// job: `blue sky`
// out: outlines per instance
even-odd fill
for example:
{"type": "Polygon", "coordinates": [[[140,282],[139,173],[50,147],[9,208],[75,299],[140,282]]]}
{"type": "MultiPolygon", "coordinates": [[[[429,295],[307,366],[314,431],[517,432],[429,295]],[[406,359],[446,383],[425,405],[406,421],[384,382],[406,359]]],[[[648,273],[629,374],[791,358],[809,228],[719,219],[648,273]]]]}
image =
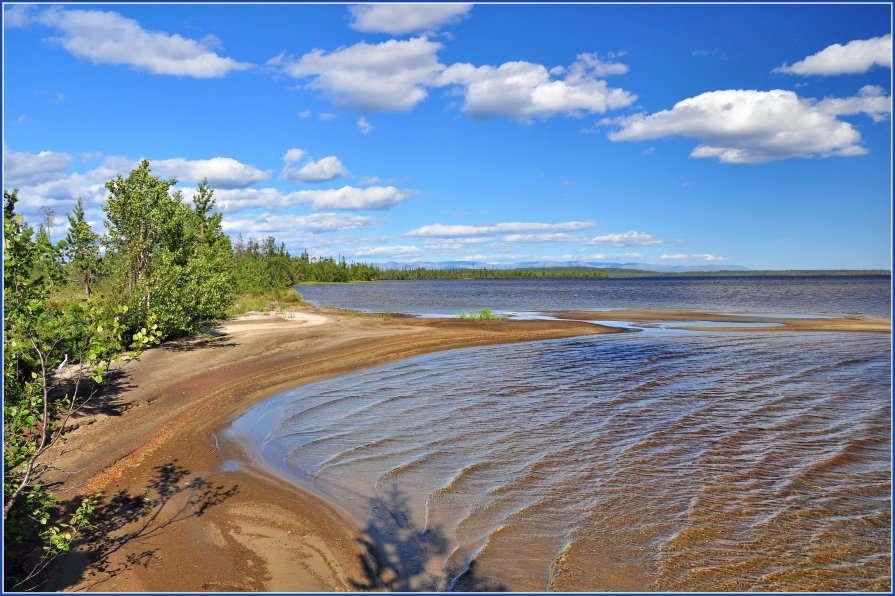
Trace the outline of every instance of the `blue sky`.
{"type": "Polygon", "coordinates": [[[156,174],[177,178],[187,198],[203,176],[212,181],[228,234],[283,239],[292,253],[339,254],[360,261],[474,260],[495,263],[548,260],[653,263],[667,265],[738,265],[753,268],[889,268],[891,232],[891,6],[885,5],[14,5],[4,5],[4,188],[20,187],[20,211],[36,223],[47,206],[58,214],[58,236],[77,197],[84,198],[91,221],[102,231],[104,182],[148,157],[156,174]]]}

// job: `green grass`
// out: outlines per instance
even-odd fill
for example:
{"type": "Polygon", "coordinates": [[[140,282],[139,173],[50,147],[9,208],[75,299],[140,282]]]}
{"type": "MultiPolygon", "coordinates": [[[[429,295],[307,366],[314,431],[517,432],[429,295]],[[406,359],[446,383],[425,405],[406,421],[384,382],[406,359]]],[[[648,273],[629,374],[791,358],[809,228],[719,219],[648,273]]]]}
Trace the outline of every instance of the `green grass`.
{"type": "Polygon", "coordinates": [[[246,294],[240,295],[235,298],[228,312],[229,316],[233,317],[253,311],[260,311],[281,310],[287,306],[298,306],[304,304],[301,293],[290,288],[259,295],[246,294]]]}
{"type": "Polygon", "coordinates": [[[477,312],[459,312],[459,319],[481,321],[498,321],[502,319],[500,315],[493,313],[489,308],[484,308],[477,312]]]}

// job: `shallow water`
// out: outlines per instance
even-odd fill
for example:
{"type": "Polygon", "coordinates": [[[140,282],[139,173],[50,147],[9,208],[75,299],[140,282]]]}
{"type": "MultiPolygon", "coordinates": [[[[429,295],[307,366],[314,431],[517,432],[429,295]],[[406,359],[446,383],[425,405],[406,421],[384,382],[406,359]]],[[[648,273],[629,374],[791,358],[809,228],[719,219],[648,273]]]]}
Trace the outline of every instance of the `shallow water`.
{"type": "Polygon", "coordinates": [[[891,311],[891,295],[890,278],[881,276],[857,276],[825,277],[808,277],[666,278],[485,280],[406,281],[383,281],[374,283],[306,285],[297,287],[308,301],[321,306],[328,305],[371,312],[396,312],[423,315],[456,315],[460,312],[488,308],[498,311],[601,310],[620,308],[661,308],[730,311],[794,315],[853,314],[888,317],[891,311]]]}
{"type": "Polygon", "coordinates": [[[641,332],[459,350],[422,357],[306,386],[263,403],[236,421],[230,432],[258,450],[258,457],[277,471],[327,496],[361,521],[387,571],[387,586],[394,589],[641,591],[789,590],[856,591],[888,589],[891,583],[890,339],[888,335],[813,333],[748,334],[647,330],[641,332]]]}

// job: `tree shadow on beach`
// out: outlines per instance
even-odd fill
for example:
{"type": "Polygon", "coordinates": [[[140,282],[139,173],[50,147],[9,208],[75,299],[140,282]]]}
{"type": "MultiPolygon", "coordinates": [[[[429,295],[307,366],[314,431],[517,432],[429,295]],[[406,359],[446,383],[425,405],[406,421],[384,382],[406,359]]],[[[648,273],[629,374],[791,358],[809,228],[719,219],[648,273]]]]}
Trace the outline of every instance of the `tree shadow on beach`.
{"type": "Polygon", "coordinates": [[[166,341],[158,347],[167,351],[185,352],[209,348],[221,348],[234,347],[238,345],[236,342],[232,341],[232,337],[218,326],[206,326],[201,329],[200,333],[172,339],[166,341]]]}
{"type": "Polygon", "coordinates": [[[408,496],[395,487],[384,496],[374,497],[369,500],[369,507],[375,514],[363,530],[361,538],[357,539],[363,553],[360,559],[365,575],[363,581],[351,581],[354,590],[367,591],[382,590],[403,592],[412,591],[507,591],[506,587],[496,582],[490,582],[476,575],[475,560],[453,577],[449,577],[442,568],[443,562],[449,553],[450,544],[441,525],[420,529],[411,520],[408,496]]]}
{"type": "MultiPolygon", "coordinates": [[[[102,589],[103,583],[134,567],[150,567],[158,549],[147,545],[148,541],[162,534],[173,525],[193,517],[202,517],[208,509],[217,505],[236,494],[239,488],[236,484],[226,487],[196,476],[175,461],[154,468],[154,475],[143,491],[138,493],[122,490],[98,503],[89,528],[77,539],[70,553],[60,559],[49,580],[41,589],[55,591],[65,590],[83,582],[79,589],[90,590],[102,589]]],[[[81,499],[66,504],[70,507],[77,507],[81,499]]]]}
{"type": "Polygon", "coordinates": [[[88,375],[78,379],[74,377],[59,379],[55,381],[50,390],[50,398],[54,400],[61,400],[76,394],[78,404],[71,417],[70,421],[74,421],[100,415],[111,416],[119,416],[132,407],[132,404],[124,400],[124,395],[134,387],[125,371],[121,369],[106,371],[102,383],[95,383],[88,375]]]}

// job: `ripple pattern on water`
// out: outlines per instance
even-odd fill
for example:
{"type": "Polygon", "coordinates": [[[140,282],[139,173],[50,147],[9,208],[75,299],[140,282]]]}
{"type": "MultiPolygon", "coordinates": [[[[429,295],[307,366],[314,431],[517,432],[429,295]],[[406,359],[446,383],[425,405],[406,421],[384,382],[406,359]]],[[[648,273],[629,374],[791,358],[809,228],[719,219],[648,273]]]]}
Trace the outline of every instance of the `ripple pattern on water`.
{"type": "Polygon", "coordinates": [[[497,585],[515,590],[816,590],[880,591],[891,586],[890,338],[859,334],[671,335],[640,333],[460,350],[418,358],[319,383],[280,396],[252,410],[235,423],[233,433],[255,438],[263,459],[283,473],[334,499],[361,520],[373,520],[385,535],[406,536],[397,551],[416,558],[402,587],[464,590],[497,585]]]}

